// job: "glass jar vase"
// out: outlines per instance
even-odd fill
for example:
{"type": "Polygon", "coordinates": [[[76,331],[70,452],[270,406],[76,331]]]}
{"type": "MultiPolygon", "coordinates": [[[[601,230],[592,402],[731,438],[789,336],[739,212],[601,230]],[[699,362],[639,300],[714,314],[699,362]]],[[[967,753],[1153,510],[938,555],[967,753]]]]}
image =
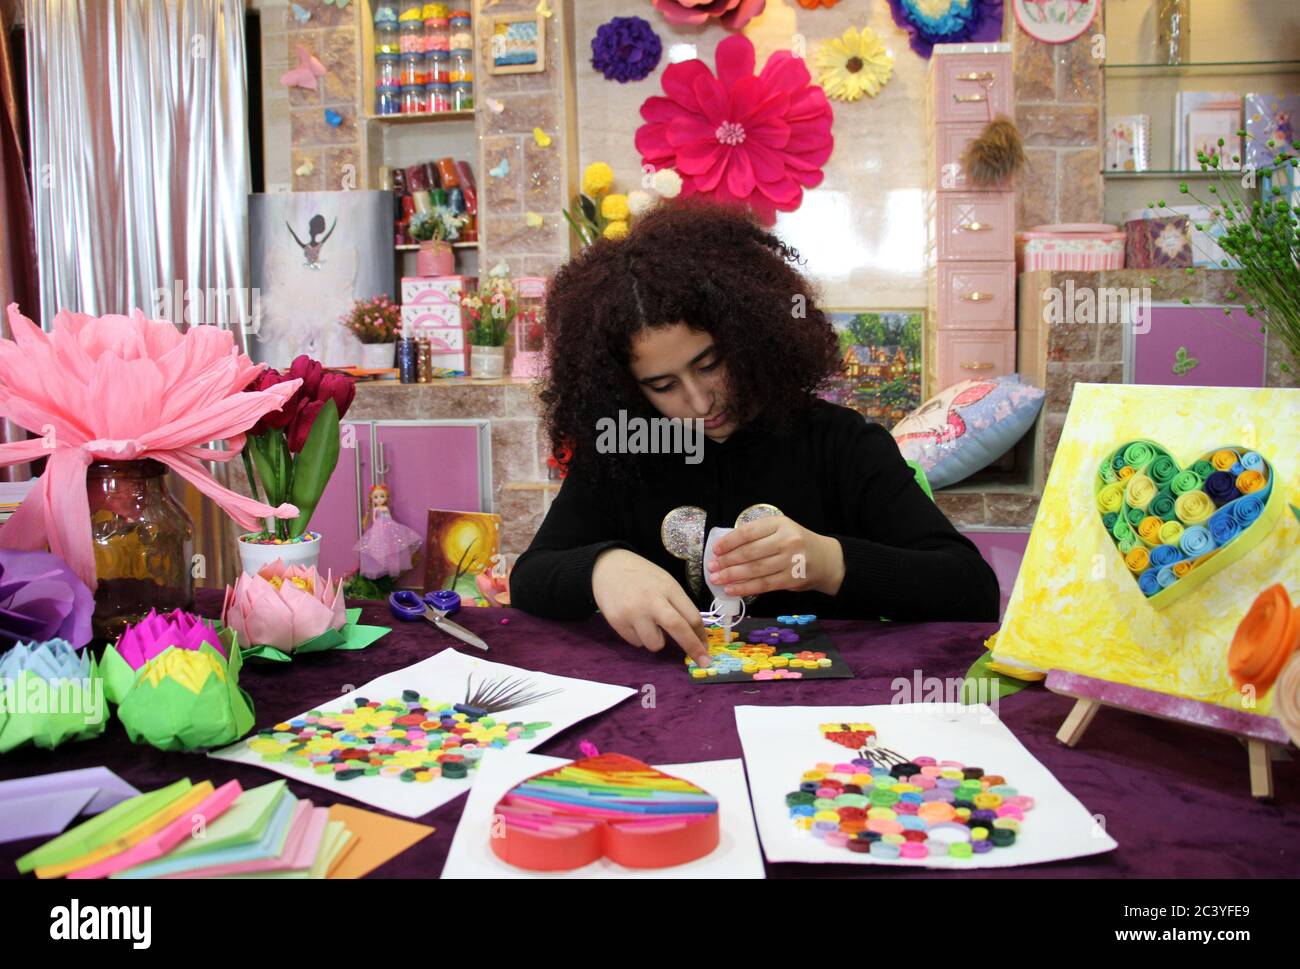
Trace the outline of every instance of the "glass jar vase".
{"type": "Polygon", "coordinates": [[[152,610],[193,609],[193,522],[185,510],[166,489],[166,466],[156,461],[147,459],[131,461],[96,461],[87,468],[87,485],[97,580],[92,626],[96,636],[114,639],[130,624],[137,622],[152,610]]]}

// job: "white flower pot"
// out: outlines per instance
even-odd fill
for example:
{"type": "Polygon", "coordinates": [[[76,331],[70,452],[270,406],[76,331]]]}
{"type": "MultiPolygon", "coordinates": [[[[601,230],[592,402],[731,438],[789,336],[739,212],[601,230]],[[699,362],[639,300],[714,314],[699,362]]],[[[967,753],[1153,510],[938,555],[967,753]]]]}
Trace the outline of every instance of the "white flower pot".
{"type": "Polygon", "coordinates": [[[364,369],[379,369],[394,368],[396,343],[383,343],[381,344],[362,344],[362,365],[364,369]]]}
{"type": "Polygon", "coordinates": [[[255,575],[259,570],[277,559],[282,560],[286,566],[301,566],[305,568],[316,566],[319,558],[321,539],[319,532],[308,532],[313,536],[310,541],[289,543],[280,545],[245,542],[244,538],[257,535],[250,532],[240,538],[238,543],[244,574],[255,575]]]}
{"type": "Polygon", "coordinates": [[[470,377],[477,379],[501,379],[504,375],[505,346],[493,347],[470,345],[470,377]]]}

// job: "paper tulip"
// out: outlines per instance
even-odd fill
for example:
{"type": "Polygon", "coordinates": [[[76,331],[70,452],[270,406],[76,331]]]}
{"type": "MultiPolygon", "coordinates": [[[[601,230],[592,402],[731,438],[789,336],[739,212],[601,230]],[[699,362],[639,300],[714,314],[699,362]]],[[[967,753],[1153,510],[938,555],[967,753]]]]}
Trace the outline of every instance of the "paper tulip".
{"type": "Polygon", "coordinates": [[[0,754],[27,743],[50,750],[66,741],[88,739],[103,733],[109,715],[98,667],[89,651],[79,652],[65,640],[55,639],[39,643],[19,644],[0,657],[0,754]]]}
{"type": "Polygon", "coordinates": [[[139,623],[128,627],[116,643],[105,649],[102,666],[108,700],[119,705],[136,680],[139,670],[155,657],[171,647],[195,652],[205,643],[217,651],[223,659],[228,658],[217,631],[209,621],[178,609],[161,615],[154,609],[139,623]]]}
{"type": "Polygon", "coordinates": [[[77,647],[84,646],[92,637],[91,620],[94,604],[90,590],[62,559],[50,553],[0,548],[0,648],[20,642],[62,639],[77,647]]]}
{"type": "Polygon", "coordinates": [[[168,648],[146,662],[118,707],[118,715],[132,742],[148,744],[165,751],[205,749],[233,743],[249,732],[255,720],[251,697],[237,685],[242,663],[232,630],[223,632],[222,651],[205,641],[196,649],[168,648]]]}
{"type": "Polygon", "coordinates": [[[232,460],[244,446],[244,433],[267,413],[281,408],[299,386],[287,381],[261,391],[247,390],[262,368],[237,349],[231,331],[210,325],[193,325],[183,334],[169,321],[147,319],[143,313],[97,317],[64,311],[54,317],[52,332],[45,333],[11,304],[8,310],[12,340],[0,340],[0,413],[38,436],[34,439],[0,444],[0,466],[48,458],[45,471],[12,517],[0,529],[0,546],[36,550],[48,544],[90,588],[96,586],[95,565],[85,473],[91,461],[155,459],[177,473],[248,529],[256,528],[264,517],[295,518],[299,509],[288,503],[273,507],[230,491],[213,480],[204,462],[232,460]],[[232,449],[220,452],[205,447],[211,440],[230,440],[232,449]]]}
{"type": "Polygon", "coordinates": [[[254,575],[241,574],[233,587],[227,587],[221,623],[235,632],[241,649],[268,646],[286,655],[322,636],[342,630],[347,622],[344,596],[340,582],[332,580],[332,576],[321,577],[315,568],[287,567],[278,558],[254,575]]]}

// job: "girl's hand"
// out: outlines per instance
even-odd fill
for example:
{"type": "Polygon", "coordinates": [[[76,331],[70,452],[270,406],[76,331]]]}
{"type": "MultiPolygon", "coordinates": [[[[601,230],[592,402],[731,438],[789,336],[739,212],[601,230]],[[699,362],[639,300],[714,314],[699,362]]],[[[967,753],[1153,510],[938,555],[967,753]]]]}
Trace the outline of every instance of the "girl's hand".
{"type": "Polygon", "coordinates": [[[664,648],[666,633],[701,667],[709,666],[707,641],[700,613],[678,583],[667,571],[629,550],[616,548],[604,551],[597,557],[592,576],[592,591],[598,607],[608,623],[629,644],[657,652],[664,648]]]}
{"type": "Polygon", "coordinates": [[[779,590],[816,590],[832,596],[838,592],[844,576],[843,550],[838,540],[812,532],[785,516],[771,516],[746,523],[721,538],[714,547],[714,558],[704,564],[710,582],[723,585],[728,596],[746,596],[779,590]]]}

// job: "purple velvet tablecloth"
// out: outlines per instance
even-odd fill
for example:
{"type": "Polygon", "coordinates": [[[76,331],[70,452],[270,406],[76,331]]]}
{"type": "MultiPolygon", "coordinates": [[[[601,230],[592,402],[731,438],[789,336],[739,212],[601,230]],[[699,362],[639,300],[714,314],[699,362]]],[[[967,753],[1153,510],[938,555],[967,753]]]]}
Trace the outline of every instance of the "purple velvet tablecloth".
{"type": "MultiPolygon", "coordinates": [[[[1065,748],[1053,736],[1073,703],[1038,686],[1001,700],[1000,717],[1031,752],[1093,813],[1120,844],[1117,851],[1085,859],[1014,869],[985,869],[943,877],[1294,877],[1300,873],[1300,772],[1295,761],[1275,764],[1275,801],[1263,804],[1250,798],[1245,747],[1232,737],[1112,710],[1101,710],[1076,749],[1065,748]]],[[[580,741],[662,765],[742,756],[732,709],[735,704],[812,705],[889,704],[891,681],[897,676],[960,677],[980,654],[993,624],[910,624],[827,621],[824,625],[858,678],[791,683],[695,685],[683,674],[680,653],[668,650],[657,656],[625,646],[599,617],[575,624],[544,622],[511,610],[465,609],[457,619],[491,643],[490,659],[520,667],[655,690],[653,709],[635,697],[546,741],[535,752],[577,758],[580,741]]],[[[384,604],[366,603],[362,621],[395,625],[393,631],[365,651],[318,654],[284,666],[247,663],[240,681],[255,699],[258,727],[270,725],[455,643],[426,624],[392,624],[384,604]]],[[[49,751],[26,749],[0,757],[0,779],[104,764],[144,791],[184,777],[256,786],[279,776],[256,768],[130,744],[115,718],[103,737],[49,751]]],[[[419,820],[437,828],[434,834],[376,871],[377,876],[438,877],[465,801],[459,798],[419,820]]],[[[766,866],[772,877],[917,877],[926,873],[873,866],[778,864],[766,866]]],[[[0,845],[0,875],[15,876],[13,861],[40,842],[0,845]]],[[[323,805],[332,796],[321,789],[291,781],[293,792],[323,805]]],[[[199,609],[213,615],[220,609],[217,592],[200,592],[199,609]]]]}

